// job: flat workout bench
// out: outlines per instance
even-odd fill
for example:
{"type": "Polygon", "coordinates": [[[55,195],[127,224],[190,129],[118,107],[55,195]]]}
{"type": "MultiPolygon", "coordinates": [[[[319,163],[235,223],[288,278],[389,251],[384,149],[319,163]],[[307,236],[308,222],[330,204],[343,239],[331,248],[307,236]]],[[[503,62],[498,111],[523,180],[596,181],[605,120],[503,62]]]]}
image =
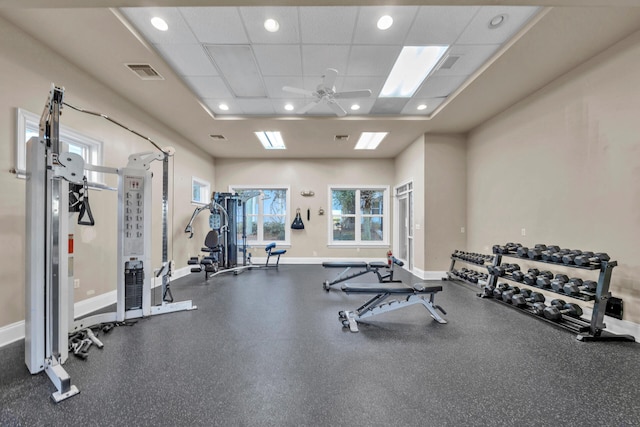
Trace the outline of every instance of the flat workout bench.
{"type": "Polygon", "coordinates": [[[344,285],[341,288],[343,292],[348,293],[377,294],[361,306],[355,310],[351,311],[339,311],[339,318],[344,327],[349,327],[352,332],[358,332],[357,322],[365,318],[417,304],[421,304],[429,311],[431,315],[438,323],[444,324],[448,323],[437,313],[436,309],[440,310],[443,314],[447,314],[442,307],[434,304],[435,293],[442,291],[442,286],[437,286],[425,287],[421,284],[416,284],[412,287],[394,288],[361,288],[344,285]],[[394,300],[387,303],[383,303],[391,294],[398,295],[407,295],[407,298],[403,300],[394,300]],[[429,296],[427,301],[426,295],[429,296]]]}
{"type": "Polygon", "coordinates": [[[397,265],[401,266],[405,264],[401,261],[394,258],[393,259],[392,267],[388,267],[387,263],[383,262],[323,262],[322,265],[325,268],[340,268],[345,269],[335,277],[332,281],[326,280],[323,283],[323,287],[326,291],[330,290],[332,286],[349,279],[369,273],[375,273],[380,283],[387,283],[391,282],[395,283],[399,283],[402,281],[393,279],[393,266],[397,265]],[[351,268],[358,268],[362,270],[347,274],[351,268]],[[384,275],[380,273],[380,269],[389,269],[388,273],[384,275]]]}

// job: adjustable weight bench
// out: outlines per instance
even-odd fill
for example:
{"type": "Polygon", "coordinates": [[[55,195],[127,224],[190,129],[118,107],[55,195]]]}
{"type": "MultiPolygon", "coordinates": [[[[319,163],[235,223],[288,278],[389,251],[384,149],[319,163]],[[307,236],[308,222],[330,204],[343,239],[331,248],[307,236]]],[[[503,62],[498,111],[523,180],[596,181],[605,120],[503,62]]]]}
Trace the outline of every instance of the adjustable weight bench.
{"type": "Polygon", "coordinates": [[[344,270],[337,275],[332,281],[326,280],[323,283],[323,288],[328,292],[332,287],[332,286],[349,279],[369,273],[373,273],[377,276],[379,283],[399,283],[402,281],[393,279],[394,269],[394,265],[404,266],[404,263],[394,257],[390,268],[385,262],[323,262],[322,265],[325,268],[343,268],[344,270]],[[361,271],[358,271],[347,274],[352,268],[359,268],[361,271]],[[381,274],[380,269],[386,269],[389,271],[385,274],[381,274]]]}
{"type": "Polygon", "coordinates": [[[346,293],[377,294],[361,306],[355,310],[351,311],[339,311],[339,318],[344,327],[350,328],[351,332],[358,332],[357,322],[365,318],[417,304],[422,304],[429,312],[432,317],[439,323],[443,324],[448,323],[437,313],[436,309],[446,314],[443,308],[434,304],[435,293],[442,291],[442,286],[437,286],[425,287],[420,284],[416,284],[412,287],[396,288],[360,288],[343,285],[341,289],[346,293]],[[385,300],[392,295],[407,295],[406,299],[402,300],[394,300],[384,303],[385,300]]]}

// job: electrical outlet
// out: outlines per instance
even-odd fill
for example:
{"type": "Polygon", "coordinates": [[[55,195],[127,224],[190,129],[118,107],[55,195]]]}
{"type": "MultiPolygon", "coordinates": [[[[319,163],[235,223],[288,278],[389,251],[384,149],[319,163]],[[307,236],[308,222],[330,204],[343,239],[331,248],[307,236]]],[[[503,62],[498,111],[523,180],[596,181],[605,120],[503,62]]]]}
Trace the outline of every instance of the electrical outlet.
{"type": "Polygon", "coordinates": [[[80,288],[80,280],[78,279],[74,279],[73,285],[74,283],[74,289],[76,289],[80,288]]]}
{"type": "Polygon", "coordinates": [[[465,227],[461,227],[460,230],[461,233],[465,233],[465,227]]]}
{"type": "Polygon", "coordinates": [[[86,292],[87,296],[89,296],[95,294],[95,290],[89,290],[86,292]]]}
{"type": "Polygon", "coordinates": [[[521,234],[522,236],[526,236],[526,229],[524,228],[521,229],[521,234]]]}

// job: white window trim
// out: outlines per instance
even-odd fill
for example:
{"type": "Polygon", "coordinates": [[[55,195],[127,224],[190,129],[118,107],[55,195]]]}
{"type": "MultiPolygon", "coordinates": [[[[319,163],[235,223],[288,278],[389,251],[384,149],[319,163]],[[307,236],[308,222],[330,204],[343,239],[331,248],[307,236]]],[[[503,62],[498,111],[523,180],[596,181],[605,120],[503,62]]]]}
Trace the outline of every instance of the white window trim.
{"type": "MultiPolygon", "coordinates": [[[[390,200],[390,187],[387,185],[329,185],[327,193],[328,195],[328,205],[329,209],[328,216],[328,247],[347,247],[360,248],[364,247],[368,248],[389,247],[390,232],[389,228],[391,211],[390,200]],[[332,190],[371,190],[373,189],[383,190],[384,193],[383,198],[384,213],[383,214],[383,240],[379,241],[333,241],[333,217],[332,208],[333,204],[332,195],[332,190]]],[[[359,204],[356,205],[356,224],[359,224],[360,215],[359,212],[359,204]]]]}
{"type": "Polygon", "coordinates": [[[211,187],[209,182],[203,179],[199,178],[195,176],[192,176],[191,197],[191,203],[194,205],[202,206],[206,205],[210,203],[211,191],[211,187]],[[201,200],[193,200],[193,189],[196,184],[201,188],[200,194],[201,196],[201,200]]]}
{"type": "MultiPolygon", "coordinates": [[[[278,245],[285,247],[290,246],[290,240],[291,232],[290,228],[291,218],[291,191],[289,185],[271,185],[258,184],[254,185],[229,185],[228,191],[233,193],[239,190],[244,190],[253,189],[260,190],[264,189],[268,190],[277,189],[282,189],[286,190],[286,202],[285,225],[285,237],[284,241],[276,241],[278,245]]],[[[247,241],[249,246],[258,247],[267,245],[273,242],[273,240],[266,241],[255,240],[257,241],[247,241]]]]}
{"type": "MultiPolygon", "coordinates": [[[[26,171],[26,142],[25,134],[28,127],[34,127],[39,130],[40,117],[35,114],[21,108],[17,108],[16,162],[16,176],[24,179],[26,171]]],[[[59,132],[59,138],[63,141],[88,148],[90,155],[90,159],[84,162],[98,166],[102,166],[103,154],[103,142],[63,125],[60,125],[59,132]]],[[[88,181],[104,184],[104,178],[102,173],[91,171],[87,171],[87,177],[88,181]]]]}

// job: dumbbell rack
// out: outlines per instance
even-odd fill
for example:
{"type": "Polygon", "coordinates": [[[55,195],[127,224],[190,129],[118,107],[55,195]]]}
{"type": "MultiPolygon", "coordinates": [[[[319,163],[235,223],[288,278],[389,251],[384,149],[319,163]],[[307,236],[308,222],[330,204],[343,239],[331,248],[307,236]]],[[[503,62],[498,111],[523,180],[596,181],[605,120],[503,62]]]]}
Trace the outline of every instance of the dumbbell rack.
{"type": "MultiPolygon", "coordinates": [[[[630,335],[617,335],[604,330],[606,326],[604,322],[607,301],[611,296],[609,289],[613,267],[617,266],[617,261],[602,262],[600,267],[591,265],[587,266],[567,265],[550,262],[543,260],[538,260],[526,259],[527,262],[531,262],[551,264],[558,266],[574,268],[593,271],[600,270],[596,291],[593,296],[594,304],[591,319],[573,318],[565,315],[559,323],[536,315],[526,308],[520,308],[504,302],[500,299],[493,299],[496,301],[529,314],[533,315],[538,319],[545,321],[559,327],[575,332],[579,341],[635,341],[634,337],[630,335]]],[[[494,254],[493,266],[500,266],[503,257],[523,259],[515,255],[507,254],[494,254]]],[[[490,273],[486,286],[496,287],[499,276],[490,273]]],[[[501,278],[513,281],[508,275],[501,278]]],[[[529,287],[529,286],[520,282],[514,281],[515,283],[529,287]]],[[[544,291],[555,292],[546,288],[544,291]]],[[[530,288],[538,290],[535,286],[530,288]]],[[[483,296],[481,293],[477,296],[483,296]]]]}
{"type": "Polygon", "coordinates": [[[454,267],[456,262],[462,262],[479,268],[486,269],[487,263],[480,264],[465,260],[453,255],[451,257],[451,262],[450,267],[446,274],[448,279],[454,281],[460,281],[468,284],[474,286],[481,286],[481,284],[472,282],[461,277],[456,276],[452,274],[454,267]]]}

